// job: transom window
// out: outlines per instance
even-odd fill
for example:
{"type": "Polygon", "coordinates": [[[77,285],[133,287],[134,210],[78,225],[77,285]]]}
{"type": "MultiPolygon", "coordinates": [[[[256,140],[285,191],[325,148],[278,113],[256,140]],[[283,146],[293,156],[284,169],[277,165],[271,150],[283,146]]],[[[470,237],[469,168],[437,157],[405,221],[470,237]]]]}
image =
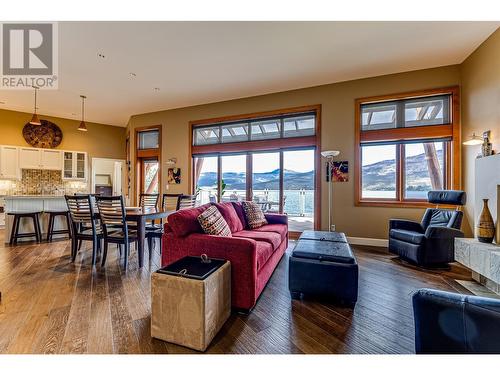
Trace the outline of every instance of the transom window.
{"type": "Polygon", "coordinates": [[[448,88],[416,93],[387,96],[382,98],[365,98],[356,100],[356,158],[355,173],[356,203],[363,205],[389,205],[412,206],[426,203],[428,190],[457,189],[460,184],[459,168],[460,150],[458,111],[453,111],[458,104],[458,88],[448,88]]]}
{"type": "Polygon", "coordinates": [[[245,120],[235,122],[205,125],[193,128],[193,146],[199,146],[226,143],[232,143],[254,141],[294,137],[315,136],[315,113],[305,113],[303,114],[286,115],[268,118],[245,120]]]}

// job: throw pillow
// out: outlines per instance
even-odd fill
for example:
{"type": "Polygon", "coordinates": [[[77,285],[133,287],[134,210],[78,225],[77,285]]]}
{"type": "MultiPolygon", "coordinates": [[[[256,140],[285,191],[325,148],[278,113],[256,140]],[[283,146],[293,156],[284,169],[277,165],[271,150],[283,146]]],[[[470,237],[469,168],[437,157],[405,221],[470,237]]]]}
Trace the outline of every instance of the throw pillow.
{"type": "Polygon", "coordinates": [[[248,225],[251,229],[255,229],[263,226],[264,225],[268,224],[264,214],[260,206],[254,202],[248,201],[241,202],[242,203],[248,225]]]}
{"type": "Polygon", "coordinates": [[[200,214],[197,218],[203,230],[206,234],[224,236],[231,237],[231,232],[227,222],[222,216],[219,210],[215,206],[211,206],[200,214]]]}

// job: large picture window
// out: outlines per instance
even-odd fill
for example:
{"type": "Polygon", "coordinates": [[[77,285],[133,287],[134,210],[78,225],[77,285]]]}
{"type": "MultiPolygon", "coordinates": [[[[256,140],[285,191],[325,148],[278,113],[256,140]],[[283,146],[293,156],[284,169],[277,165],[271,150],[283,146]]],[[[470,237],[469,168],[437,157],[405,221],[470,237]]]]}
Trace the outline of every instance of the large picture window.
{"type": "Polygon", "coordinates": [[[460,154],[458,92],[457,87],[423,92],[388,96],[375,98],[365,98],[356,100],[356,158],[355,173],[356,203],[360,205],[384,205],[417,206],[426,204],[428,190],[457,189],[460,184],[460,154]]]}
{"type": "Polygon", "coordinates": [[[319,122],[320,106],[309,106],[268,113],[262,113],[226,118],[203,120],[191,122],[192,129],[193,189],[200,204],[211,202],[236,202],[246,200],[255,201],[265,213],[283,213],[288,215],[290,233],[319,228],[320,207],[319,202],[319,173],[321,160],[319,154],[319,122]]]}

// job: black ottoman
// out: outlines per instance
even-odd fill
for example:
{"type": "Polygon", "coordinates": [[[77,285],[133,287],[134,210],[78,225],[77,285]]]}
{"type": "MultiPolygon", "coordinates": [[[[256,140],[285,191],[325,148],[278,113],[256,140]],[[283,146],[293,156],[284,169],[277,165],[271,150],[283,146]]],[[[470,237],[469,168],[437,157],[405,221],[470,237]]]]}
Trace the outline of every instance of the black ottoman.
{"type": "Polygon", "coordinates": [[[358,286],[358,265],[344,234],[336,232],[304,231],[289,259],[289,288],[292,298],[299,298],[303,295],[310,295],[329,299],[344,304],[353,306],[357,302],[358,286]]]}

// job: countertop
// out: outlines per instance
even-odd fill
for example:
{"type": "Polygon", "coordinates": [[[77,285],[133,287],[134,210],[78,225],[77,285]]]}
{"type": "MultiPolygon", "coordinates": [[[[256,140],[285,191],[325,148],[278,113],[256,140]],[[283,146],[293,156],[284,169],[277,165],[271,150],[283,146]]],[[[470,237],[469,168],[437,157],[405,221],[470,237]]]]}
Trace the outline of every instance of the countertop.
{"type": "Polygon", "coordinates": [[[57,199],[64,198],[64,195],[9,195],[4,197],[5,200],[26,199],[57,199]]]}

